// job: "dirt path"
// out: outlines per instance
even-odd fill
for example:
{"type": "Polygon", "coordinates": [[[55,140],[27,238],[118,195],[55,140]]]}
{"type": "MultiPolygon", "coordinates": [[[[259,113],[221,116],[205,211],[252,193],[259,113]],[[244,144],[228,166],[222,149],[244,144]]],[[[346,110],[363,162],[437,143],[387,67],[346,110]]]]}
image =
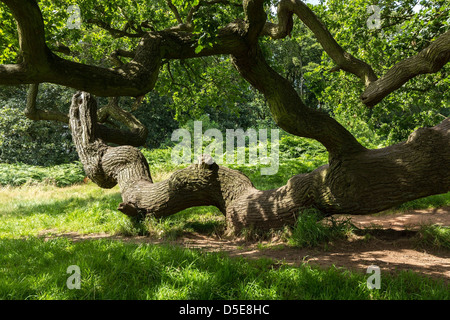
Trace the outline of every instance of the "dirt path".
{"type": "MultiPolygon", "coordinates": [[[[274,263],[282,263],[295,266],[303,264],[318,265],[324,267],[334,266],[364,273],[371,264],[380,267],[382,273],[394,273],[401,270],[410,270],[436,278],[443,279],[450,284],[450,250],[446,249],[418,248],[416,244],[415,230],[424,224],[436,224],[444,226],[450,226],[450,206],[445,208],[426,210],[413,210],[403,213],[385,215],[359,216],[352,216],[351,219],[353,224],[362,229],[375,229],[369,240],[362,236],[355,236],[350,239],[331,244],[324,248],[302,249],[290,247],[279,241],[254,242],[231,240],[215,238],[200,234],[189,234],[182,238],[170,243],[193,249],[199,249],[209,252],[225,252],[232,257],[242,257],[253,259],[264,257],[274,259],[274,263]]],[[[146,237],[121,237],[104,234],[81,235],[76,233],[68,233],[57,236],[66,236],[76,240],[81,240],[101,238],[108,238],[131,242],[168,243],[166,242],[153,240],[146,237]]],[[[340,216],[344,219],[348,216],[340,216]]]]}

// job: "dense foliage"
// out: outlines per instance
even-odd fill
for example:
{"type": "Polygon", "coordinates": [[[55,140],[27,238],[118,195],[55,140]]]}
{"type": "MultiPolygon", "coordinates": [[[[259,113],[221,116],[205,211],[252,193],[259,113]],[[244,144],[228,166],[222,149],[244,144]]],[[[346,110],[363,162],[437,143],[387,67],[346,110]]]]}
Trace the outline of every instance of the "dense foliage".
{"type": "MultiPolygon", "coordinates": [[[[363,0],[351,1],[350,5],[340,0],[326,1],[326,5],[317,6],[316,11],[330,30],[337,41],[351,54],[369,63],[378,75],[382,75],[388,69],[401,60],[414,55],[426,47],[441,34],[450,29],[450,5],[448,1],[433,0],[429,1],[406,0],[401,2],[388,0],[374,1],[363,0]],[[380,18],[379,27],[370,29],[367,25],[370,20],[380,18]],[[379,15],[366,9],[371,5],[378,5],[379,15]]],[[[333,66],[331,59],[324,54],[321,63],[309,76],[319,78],[321,74],[327,86],[317,94],[317,98],[331,110],[344,125],[358,130],[358,118],[366,122],[370,128],[386,139],[388,144],[404,140],[415,128],[435,125],[450,115],[450,65],[446,66],[436,73],[414,78],[373,108],[367,108],[359,102],[361,87],[354,77],[343,71],[335,72],[328,72],[333,66]]]]}
{"type": "MultiPolygon", "coordinates": [[[[373,108],[367,108],[360,102],[361,86],[355,77],[343,71],[330,72],[334,65],[310,32],[299,20],[295,19],[291,37],[275,41],[260,40],[269,64],[292,83],[307,105],[319,108],[331,114],[368,147],[379,147],[403,140],[417,127],[434,125],[450,115],[449,65],[434,74],[415,78],[373,108]]],[[[174,129],[181,127],[189,128],[194,120],[205,121],[204,130],[213,127],[223,131],[227,129],[269,127],[274,126],[264,98],[247,84],[237,73],[226,55],[196,59],[178,60],[164,63],[155,90],[147,95],[139,108],[133,112],[149,129],[147,148],[157,148],[163,145],[171,145],[170,136],[174,129]]],[[[350,53],[370,63],[379,75],[400,60],[415,54],[449,27],[449,1],[385,0],[376,1],[362,0],[348,2],[332,0],[314,6],[314,10],[324,22],[338,42],[350,53]],[[374,17],[381,19],[379,28],[369,28],[366,22],[374,17]],[[371,4],[379,7],[379,16],[367,9],[371,4]]],[[[139,38],[131,36],[141,30],[160,30],[176,24],[177,19],[165,1],[135,1],[127,0],[99,3],[86,0],[76,1],[81,15],[80,28],[68,28],[71,1],[57,0],[41,0],[40,5],[44,17],[47,42],[50,48],[55,49],[62,45],[68,50],[68,54],[56,53],[74,61],[110,67],[115,66],[109,54],[115,49],[132,50],[139,38]],[[122,35],[107,30],[125,30],[122,35]]],[[[40,123],[27,120],[22,113],[26,97],[26,87],[14,88],[1,87],[0,92],[0,161],[47,165],[70,162],[77,158],[66,126],[44,122],[40,123]]],[[[207,6],[196,12],[193,18],[195,33],[201,35],[197,51],[211,44],[219,26],[242,16],[239,6],[230,4],[226,6],[207,6]]],[[[0,63],[12,63],[20,61],[16,27],[12,16],[4,5],[0,3],[0,63]]],[[[37,100],[40,107],[67,112],[73,90],[52,85],[42,86],[37,100]]],[[[186,16],[190,8],[198,4],[198,0],[172,1],[181,16],[186,16]]],[[[275,20],[274,1],[267,1],[269,20],[275,20]]],[[[124,97],[119,104],[126,110],[132,110],[132,100],[124,97]]],[[[100,104],[106,103],[106,99],[100,99],[100,104]]]]}
{"type": "MultiPolygon", "coordinates": [[[[26,118],[23,111],[26,101],[26,96],[27,90],[26,86],[14,88],[14,87],[1,88],[0,93],[0,162],[7,163],[13,163],[20,162],[35,165],[51,165],[71,162],[77,159],[77,155],[73,146],[71,136],[67,126],[48,121],[33,121],[26,118]]],[[[45,85],[39,96],[38,103],[46,108],[51,109],[58,108],[64,110],[68,110],[71,97],[69,91],[53,85],[45,85]]]]}

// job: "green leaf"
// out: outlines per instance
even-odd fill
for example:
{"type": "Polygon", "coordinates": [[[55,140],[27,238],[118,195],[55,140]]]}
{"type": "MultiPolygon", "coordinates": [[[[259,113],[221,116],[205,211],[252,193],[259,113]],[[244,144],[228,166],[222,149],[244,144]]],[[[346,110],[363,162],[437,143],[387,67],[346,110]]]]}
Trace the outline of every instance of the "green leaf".
{"type": "Polygon", "coordinates": [[[198,45],[195,50],[195,53],[198,54],[203,50],[204,46],[202,45],[198,45]]]}

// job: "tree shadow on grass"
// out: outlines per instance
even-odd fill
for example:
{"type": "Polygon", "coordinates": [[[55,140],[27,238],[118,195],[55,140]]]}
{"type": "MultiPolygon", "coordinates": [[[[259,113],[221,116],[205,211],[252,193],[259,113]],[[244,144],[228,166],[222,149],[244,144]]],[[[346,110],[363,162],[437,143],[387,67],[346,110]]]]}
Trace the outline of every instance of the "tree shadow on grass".
{"type": "MultiPolygon", "coordinates": [[[[364,275],[350,273],[333,267],[325,270],[308,266],[295,267],[279,266],[275,268],[272,261],[267,259],[252,261],[241,259],[230,259],[219,253],[203,253],[199,250],[191,250],[168,245],[134,244],[108,240],[97,240],[73,242],[65,238],[54,239],[46,241],[35,238],[24,239],[0,239],[0,263],[2,274],[0,285],[0,299],[7,299],[142,299],[320,299],[367,299],[374,298],[374,294],[381,298],[408,298],[410,288],[404,288],[404,279],[398,279],[402,285],[397,286],[389,282],[391,287],[380,290],[375,293],[366,288],[364,275]],[[68,289],[67,280],[72,275],[67,273],[67,268],[73,264],[80,268],[80,289],[68,289]]],[[[417,292],[422,298],[441,299],[449,298],[448,293],[442,285],[427,279],[420,279],[430,284],[417,292]]]]}

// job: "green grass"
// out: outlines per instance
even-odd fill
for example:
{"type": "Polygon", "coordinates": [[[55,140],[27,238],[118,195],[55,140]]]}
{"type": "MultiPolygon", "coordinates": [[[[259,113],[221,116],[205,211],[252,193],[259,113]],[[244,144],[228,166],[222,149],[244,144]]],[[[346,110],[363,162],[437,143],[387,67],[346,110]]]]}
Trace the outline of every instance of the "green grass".
{"type": "Polygon", "coordinates": [[[93,183],[83,185],[75,185],[70,187],[60,188],[50,185],[35,186],[9,187],[0,188],[0,238],[19,238],[29,236],[37,236],[43,233],[56,233],[75,232],[82,234],[106,232],[112,234],[130,236],[145,235],[155,239],[174,239],[186,232],[200,232],[206,234],[214,234],[221,233],[225,226],[224,217],[216,207],[210,207],[190,208],[165,219],[158,219],[150,218],[140,222],[133,221],[116,209],[121,201],[121,197],[117,186],[111,190],[101,189],[93,183]]]}
{"type": "Polygon", "coordinates": [[[397,211],[401,211],[424,209],[437,208],[445,206],[450,206],[450,191],[449,193],[430,196],[423,198],[417,199],[403,204],[393,209],[397,211]]]}
{"type": "MultiPolygon", "coordinates": [[[[224,228],[224,221],[217,209],[209,207],[191,208],[163,220],[148,220],[138,223],[134,223],[115,209],[120,201],[118,190],[103,190],[91,184],[60,188],[53,186],[26,186],[18,188],[3,188],[0,193],[0,299],[241,299],[449,299],[448,285],[411,272],[401,272],[394,275],[382,274],[382,290],[369,290],[366,286],[367,275],[333,267],[325,269],[308,266],[292,267],[267,259],[250,260],[230,258],[223,254],[209,253],[166,245],[155,245],[147,243],[135,244],[117,240],[87,240],[75,242],[67,238],[54,238],[47,240],[37,236],[46,229],[53,233],[76,232],[80,233],[105,232],[112,234],[133,235],[145,234],[154,238],[172,240],[187,232],[198,232],[204,234],[214,234],[224,228]],[[69,290],[65,284],[69,275],[66,271],[69,265],[78,265],[81,270],[81,290],[69,290]]],[[[329,224],[318,223],[315,210],[306,210],[301,215],[288,243],[295,246],[312,247],[326,245],[329,241],[345,238],[351,228],[351,224],[331,220],[329,224]]],[[[442,247],[448,246],[448,230],[434,227],[424,231],[424,245],[437,245],[436,238],[442,247]]]]}
{"type": "Polygon", "coordinates": [[[423,225],[418,232],[419,236],[417,243],[418,246],[441,248],[450,249],[450,227],[446,226],[434,225],[423,225]]]}
{"type": "Polygon", "coordinates": [[[126,236],[131,236],[144,235],[150,238],[155,239],[174,240],[188,233],[199,233],[212,236],[218,235],[222,235],[225,229],[225,219],[221,212],[216,207],[196,207],[184,210],[174,215],[165,218],[157,219],[153,217],[147,217],[142,221],[130,220],[130,225],[126,228],[122,228],[119,233],[126,236]]]}
{"type": "MultiPolygon", "coordinates": [[[[404,272],[382,275],[382,290],[369,290],[366,286],[366,274],[335,268],[320,269],[306,265],[294,267],[267,259],[247,260],[240,258],[230,258],[223,254],[185,249],[168,245],[136,244],[111,239],[75,241],[63,237],[44,240],[41,235],[72,233],[85,234],[103,232],[112,235],[136,236],[144,235],[152,239],[173,240],[188,233],[199,233],[203,235],[222,235],[226,220],[216,207],[191,208],[164,219],[149,218],[141,222],[134,221],[116,210],[121,198],[118,187],[108,190],[101,189],[92,183],[80,184],[84,177],[81,166],[77,163],[49,168],[34,167],[22,165],[0,165],[0,183],[7,186],[0,188],[0,299],[303,299],[450,299],[448,285],[412,272],[404,272]],[[66,285],[67,269],[71,265],[78,265],[81,270],[81,290],[69,290],[66,285]]],[[[332,241],[345,239],[354,229],[348,221],[338,221],[331,218],[325,223],[319,221],[317,212],[310,209],[302,212],[295,227],[284,233],[286,244],[294,247],[325,248],[332,241]]],[[[314,158],[302,151],[289,149],[296,159],[282,159],[277,176],[261,176],[259,167],[228,165],[246,173],[258,189],[271,189],[283,185],[295,174],[309,172],[326,162],[326,155],[320,149],[314,158]]],[[[168,177],[172,171],[184,167],[170,164],[170,149],[143,151],[151,167],[153,180],[159,181],[168,177]]],[[[449,249],[449,227],[423,226],[417,237],[417,246],[449,249]]],[[[418,209],[450,205],[450,193],[417,200],[400,206],[401,210],[418,209]]]]}
{"type": "Polygon", "coordinates": [[[297,222],[292,231],[292,233],[288,240],[288,243],[297,247],[316,247],[320,245],[326,245],[330,242],[348,237],[353,231],[354,227],[349,220],[343,220],[339,221],[333,218],[334,217],[327,218],[323,222],[320,212],[315,209],[311,208],[309,209],[301,210],[297,222]]]}
{"type": "Polygon", "coordinates": [[[1,221],[0,228],[0,238],[15,238],[27,236],[36,236],[44,230],[50,230],[55,233],[72,232],[86,233],[99,232],[115,232],[129,223],[128,218],[116,210],[121,198],[117,190],[103,190],[92,184],[87,185],[78,185],[62,188],[50,185],[32,186],[23,186],[19,188],[0,188],[0,217],[1,221]]]}
{"type": "Polygon", "coordinates": [[[267,259],[252,260],[232,259],[218,253],[202,253],[201,251],[184,249],[167,245],[134,244],[108,240],[97,240],[73,242],[65,238],[60,238],[47,241],[35,238],[25,240],[5,239],[0,240],[0,263],[2,277],[0,283],[0,299],[165,299],[240,299],[415,299],[450,299],[450,294],[445,284],[407,272],[402,272],[395,276],[383,275],[380,290],[369,290],[366,285],[366,275],[336,268],[320,269],[306,265],[299,267],[280,266],[267,259]],[[65,284],[69,276],[66,271],[71,264],[79,266],[81,273],[81,288],[69,290],[65,284]]]}

